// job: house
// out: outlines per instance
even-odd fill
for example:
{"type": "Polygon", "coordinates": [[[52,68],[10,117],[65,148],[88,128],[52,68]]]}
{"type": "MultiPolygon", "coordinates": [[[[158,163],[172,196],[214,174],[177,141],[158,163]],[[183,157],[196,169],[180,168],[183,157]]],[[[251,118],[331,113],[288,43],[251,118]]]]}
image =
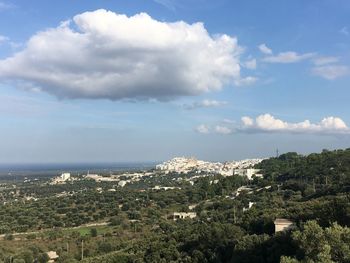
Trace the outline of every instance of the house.
{"type": "Polygon", "coordinates": [[[274,220],[275,229],[275,233],[288,230],[292,228],[295,225],[294,222],[287,219],[280,218],[276,218],[275,222],[274,220]]]}
{"type": "Polygon", "coordinates": [[[64,184],[67,182],[65,181],[71,180],[71,176],[70,173],[62,173],[61,175],[56,177],[52,179],[51,185],[60,184],[64,184]]]}
{"type": "Polygon", "coordinates": [[[60,178],[62,181],[66,181],[70,179],[71,175],[70,173],[62,173],[60,177],[60,178]]]}
{"type": "Polygon", "coordinates": [[[234,171],[234,175],[245,176],[250,180],[253,180],[253,176],[262,178],[263,177],[262,174],[259,174],[260,170],[261,169],[254,169],[250,168],[248,169],[235,169],[234,171]]]}
{"type": "Polygon", "coordinates": [[[127,183],[127,181],[122,180],[118,182],[118,186],[120,187],[124,187],[127,183]]]}
{"type": "Polygon", "coordinates": [[[243,212],[247,211],[252,208],[252,206],[256,203],[254,202],[250,202],[249,201],[248,208],[243,207],[243,212]]]}
{"type": "Polygon", "coordinates": [[[59,257],[56,251],[49,251],[48,253],[47,251],[48,258],[49,256],[49,261],[47,262],[51,263],[55,262],[58,257],[59,257]]]}
{"type": "Polygon", "coordinates": [[[188,206],[189,210],[192,210],[196,208],[197,206],[197,204],[192,204],[194,205],[190,205],[188,206]]]}
{"type": "Polygon", "coordinates": [[[185,219],[187,218],[192,219],[196,217],[198,215],[194,212],[174,212],[172,216],[173,220],[176,221],[178,219],[185,219]]]}

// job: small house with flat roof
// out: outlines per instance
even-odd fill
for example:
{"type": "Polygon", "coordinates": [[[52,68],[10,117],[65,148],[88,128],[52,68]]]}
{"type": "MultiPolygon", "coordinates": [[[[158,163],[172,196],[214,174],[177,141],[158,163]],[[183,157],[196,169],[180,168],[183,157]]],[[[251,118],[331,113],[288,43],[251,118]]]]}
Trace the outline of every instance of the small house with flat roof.
{"type": "Polygon", "coordinates": [[[275,222],[274,220],[275,229],[275,233],[288,230],[292,228],[295,225],[293,221],[287,219],[281,218],[276,218],[275,222]]]}

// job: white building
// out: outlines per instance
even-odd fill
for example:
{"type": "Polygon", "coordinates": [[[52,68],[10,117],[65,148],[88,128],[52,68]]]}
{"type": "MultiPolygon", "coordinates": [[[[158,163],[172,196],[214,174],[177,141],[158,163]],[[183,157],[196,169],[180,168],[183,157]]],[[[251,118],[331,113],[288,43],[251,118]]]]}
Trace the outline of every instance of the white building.
{"type": "Polygon", "coordinates": [[[245,208],[244,206],[243,211],[243,212],[247,211],[252,208],[252,206],[256,203],[254,202],[249,202],[248,207],[249,208],[245,208]]]}
{"type": "Polygon", "coordinates": [[[47,262],[51,263],[55,262],[59,257],[56,251],[49,251],[48,253],[47,251],[48,258],[49,256],[49,261],[47,262]]]}
{"type": "Polygon", "coordinates": [[[190,205],[188,206],[189,210],[192,210],[196,208],[197,206],[197,204],[192,204],[194,205],[190,205]]]}
{"type": "Polygon", "coordinates": [[[234,171],[234,175],[245,176],[250,180],[254,179],[253,178],[253,176],[258,177],[263,177],[262,174],[259,174],[260,170],[261,169],[257,169],[250,168],[246,169],[235,169],[234,171]]]}
{"type": "Polygon", "coordinates": [[[174,212],[172,216],[173,216],[173,220],[175,221],[179,219],[185,219],[187,218],[192,219],[194,218],[198,215],[194,212],[174,212]]]}
{"type": "Polygon", "coordinates": [[[166,191],[168,190],[181,189],[181,187],[165,187],[158,185],[157,185],[151,189],[154,190],[166,190],[166,191]]]}
{"type": "Polygon", "coordinates": [[[69,173],[62,173],[61,175],[54,178],[53,178],[51,183],[49,184],[65,184],[66,182],[67,181],[71,179],[71,174],[69,173]]]}
{"type": "Polygon", "coordinates": [[[97,182],[111,182],[118,181],[120,180],[115,178],[109,177],[107,177],[101,176],[97,174],[89,174],[85,176],[85,179],[89,179],[94,180],[97,182]]]}
{"type": "Polygon", "coordinates": [[[62,173],[60,177],[62,181],[66,181],[66,180],[70,179],[71,175],[70,173],[62,173]]]}
{"type": "Polygon", "coordinates": [[[275,229],[275,234],[276,232],[285,231],[290,229],[294,226],[294,222],[287,219],[279,218],[278,218],[274,221],[275,229]]]}
{"type": "Polygon", "coordinates": [[[123,187],[127,184],[127,181],[122,180],[118,182],[118,186],[123,187]]]}

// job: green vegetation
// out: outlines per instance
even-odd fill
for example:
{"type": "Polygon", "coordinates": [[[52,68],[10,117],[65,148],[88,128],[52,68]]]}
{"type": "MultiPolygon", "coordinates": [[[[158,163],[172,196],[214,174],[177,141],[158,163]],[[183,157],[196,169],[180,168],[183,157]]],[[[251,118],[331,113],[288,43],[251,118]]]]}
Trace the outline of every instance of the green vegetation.
{"type": "Polygon", "coordinates": [[[217,175],[196,179],[193,187],[185,180],[175,180],[179,178],[185,179],[198,174],[176,175],[148,177],[133,185],[110,192],[110,184],[83,180],[57,186],[44,184],[28,185],[23,184],[16,187],[17,195],[11,194],[15,190],[5,187],[2,191],[4,204],[0,206],[0,231],[3,235],[0,241],[0,261],[9,262],[48,262],[44,252],[52,250],[59,254],[58,262],[242,262],[350,262],[350,149],[324,152],[305,156],[294,153],[289,153],[265,160],[255,167],[263,170],[264,178],[255,178],[251,181],[241,177],[222,177],[217,175]],[[275,233],[273,221],[277,218],[286,218],[295,221],[295,227],[287,231],[275,233]],[[187,212],[192,210],[198,214],[195,219],[174,220],[170,218],[171,213],[177,211],[187,212]],[[172,190],[151,190],[155,184],[180,187],[172,190]],[[33,195],[39,200],[23,200],[24,196],[33,195]],[[55,195],[65,191],[66,195],[55,195]],[[249,209],[249,202],[254,205],[249,209]]]}

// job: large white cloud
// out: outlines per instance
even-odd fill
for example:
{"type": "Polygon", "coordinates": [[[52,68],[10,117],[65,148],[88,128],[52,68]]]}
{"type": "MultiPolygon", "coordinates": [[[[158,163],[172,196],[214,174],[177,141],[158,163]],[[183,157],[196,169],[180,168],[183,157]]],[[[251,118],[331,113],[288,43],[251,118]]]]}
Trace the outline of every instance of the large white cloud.
{"type": "Polygon", "coordinates": [[[145,13],[141,13],[130,17],[101,9],[76,15],[72,21],[64,22],[58,27],[39,32],[32,36],[27,43],[25,49],[4,60],[0,60],[0,78],[20,85],[29,84],[62,98],[106,98],[114,100],[125,98],[143,99],[152,98],[164,100],[180,96],[197,95],[208,91],[219,90],[228,82],[239,85],[252,83],[253,77],[241,78],[240,73],[239,57],[244,50],[237,44],[237,39],[226,35],[210,36],[202,23],[188,24],[182,21],[171,23],[157,21],[145,13]]]}
{"type": "Polygon", "coordinates": [[[350,129],[343,120],[337,117],[326,117],[322,119],[319,123],[311,123],[308,119],[302,122],[294,123],[284,121],[277,118],[269,114],[264,114],[259,116],[254,119],[246,116],[241,118],[242,124],[241,131],[252,131],[275,132],[281,132],[304,133],[314,133],[337,134],[350,134],[350,129]]]}

